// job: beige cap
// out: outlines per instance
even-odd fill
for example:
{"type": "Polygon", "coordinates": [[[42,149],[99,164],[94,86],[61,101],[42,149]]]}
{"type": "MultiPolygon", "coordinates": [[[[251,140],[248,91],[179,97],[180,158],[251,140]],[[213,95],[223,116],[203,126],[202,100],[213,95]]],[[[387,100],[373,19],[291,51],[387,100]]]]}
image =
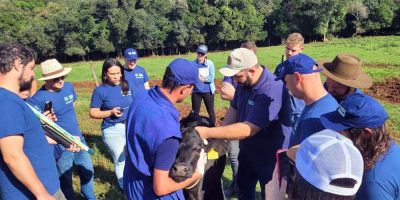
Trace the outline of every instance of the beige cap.
{"type": "Polygon", "coordinates": [[[63,68],[61,64],[55,59],[50,59],[41,63],[40,67],[42,72],[42,78],[38,79],[39,80],[49,80],[67,75],[71,70],[71,68],[63,68]]]}
{"type": "Polygon", "coordinates": [[[245,48],[239,48],[234,50],[233,50],[228,58],[227,65],[222,68],[219,70],[221,74],[228,77],[233,76],[242,70],[250,68],[258,64],[258,60],[256,56],[253,51],[250,50],[245,48]]]}

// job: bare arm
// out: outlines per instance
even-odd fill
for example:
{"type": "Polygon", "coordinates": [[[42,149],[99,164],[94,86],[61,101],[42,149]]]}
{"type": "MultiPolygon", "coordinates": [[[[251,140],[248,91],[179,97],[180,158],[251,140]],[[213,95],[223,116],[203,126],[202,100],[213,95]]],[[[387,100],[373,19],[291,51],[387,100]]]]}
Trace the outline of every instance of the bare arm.
{"type": "Polygon", "coordinates": [[[229,107],[226,114],[225,113],[224,120],[222,122],[221,126],[227,126],[225,125],[235,124],[233,123],[237,122],[237,113],[236,109],[232,108],[234,107],[229,107]]]}
{"type": "Polygon", "coordinates": [[[261,129],[257,126],[249,122],[245,121],[246,122],[240,122],[225,126],[211,128],[205,127],[196,127],[196,129],[199,133],[202,138],[205,139],[212,138],[219,139],[234,140],[238,140],[246,138],[254,135],[258,133],[261,129]]]}
{"type": "Polygon", "coordinates": [[[0,139],[0,150],[3,157],[4,161],[10,170],[13,174],[28,190],[32,192],[37,199],[54,199],[47,191],[37,176],[29,160],[25,154],[23,148],[24,138],[20,135],[14,135],[12,136],[8,136],[0,139]]]}
{"type": "Polygon", "coordinates": [[[193,184],[199,179],[203,176],[198,172],[194,172],[191,178],[189,178],[182,182],[178,183],[171,179],[168,175],[169,171],[154,169],[153,188],[156,195],[161,196],[169,194],[176,191],[187,187],[192,185],[193,184]]]}
{"type": "Polygon", "coordinates": [[[147,83],[144,83],[144,88],[148,90],[149,88],[150,90],[150,87],[149,82],[145,82],[147,83]]]}
{"type": "Polygon", "coordinates": [[[97,119],[101,119],[106,118],[113,116],[120,117],[122,116],[122,112],[118,109],[121,109],[118,107],[116,107],[110,110],[102,111],[101,112],[100,108],[90,108],[90,112],[89,113],[90,117],[97,119]]]}

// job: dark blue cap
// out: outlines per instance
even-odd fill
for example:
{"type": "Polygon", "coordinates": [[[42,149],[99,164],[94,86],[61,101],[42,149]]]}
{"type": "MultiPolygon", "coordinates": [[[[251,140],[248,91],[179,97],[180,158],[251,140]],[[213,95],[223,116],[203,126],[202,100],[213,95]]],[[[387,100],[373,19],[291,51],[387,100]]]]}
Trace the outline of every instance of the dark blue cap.
{"type": "Polygon", "coordinates": [[[289,58],[280,65],[282,65],[282,69],[278,76],[275,80],[283,80],[286,74],[293,74],[297,72],[301,74],[309,74],[322,71],[322,69],[313,69],[314,65],[318,64],[310,57],[304,54],[299,54],[289,58]]]}
{"type": "Polygon", "coordinates": [[[124,51],[124,55],[125,59],[129,61],[136,60],[139,58],[136,50],[132,48],[129,48],[124,51]]]}
{"type": "Polygon", "coordinates": [[[325,114],[321,116],[321,122],[324,127],[332,130],[337,131],[345,130],[351,128],[376,128],[380,127],[384,124],[388,117],[387,113],[382,105],[378,101],[371,97],[367,95],[358,93],[354,93],[343,100],[336,111],[325,114]]]}
{"type": "Polygon", "coordinates": [[[174,80],[178,82],[178,84],[183,85],[191,85],[193,84],[197,86],[195,87],[199,87],[201,83],[199,79],[199,68],[198,68],[196,63],[193,62],[182,58],[175,58],[168,66],[172,71],[174,75],[174,77],[167,77],[171,80],[174,80]]]}

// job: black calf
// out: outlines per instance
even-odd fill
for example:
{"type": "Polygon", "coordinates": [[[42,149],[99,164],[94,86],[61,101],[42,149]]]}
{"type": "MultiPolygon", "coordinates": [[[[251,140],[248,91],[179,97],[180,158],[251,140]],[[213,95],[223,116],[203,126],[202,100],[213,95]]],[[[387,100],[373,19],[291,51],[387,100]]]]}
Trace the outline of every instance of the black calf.
{"type": "Polygon", "coordinates": [[[183,137],[178,151],[176,160],[169,173],[170,177],[176,181],[179,182],[191,177],[198,161],[201,148],[207,153],[208,157],[207,163],[205,167],[205,172],[203,177],[195,187],[184,190],[185,199],[208,199],[212,200],[217,199],[224,199],[223,189],[221,179],[226,161],[226,154],[228,147],[227,141],[221,140],[209,139],[208,143],[205,147],[198,133],[193,127],[198,126],[206,126],[211,127],[215,126],[212,121],[208,118],[200,116],[189,115],[189,116],[181,120],[181,125],[183,137]]]}

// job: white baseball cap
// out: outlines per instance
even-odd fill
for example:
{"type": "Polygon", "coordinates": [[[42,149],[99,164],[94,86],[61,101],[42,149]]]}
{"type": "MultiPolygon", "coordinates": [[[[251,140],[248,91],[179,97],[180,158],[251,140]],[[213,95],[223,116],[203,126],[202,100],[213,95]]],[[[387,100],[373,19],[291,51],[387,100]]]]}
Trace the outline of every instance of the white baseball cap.
{"type": "Polygon", "coordinates": [[[240,48],[233,50],[228,57],[227,65],[220,69],[220,73],[224,75],[229,77],[233,76],[241,71],[241,70],[250,68],[258,64],[258,60],[256,56],[253,51],[250,50],[245,48],[240,48]]]}
{"type": "Polygon", "coordinates": [[[361,185],[363,173],[364,165],[362,156],[358,149],[354,146],[351,140],[340,134],[330,129],[326,129],[310,136],[303,141],[300,145],[301,146],[292,148],[298,151],[294,154],[288,152],[287,155],[293,160],[295,160],[296,167],[301,176],[308,182],[322,191],[343,196],[350,196],[355,195],[361,185]],[[332,180],[346,178],[355,180],[356,184],[352,187],[342,187],[331,184],[332,180]]]}

